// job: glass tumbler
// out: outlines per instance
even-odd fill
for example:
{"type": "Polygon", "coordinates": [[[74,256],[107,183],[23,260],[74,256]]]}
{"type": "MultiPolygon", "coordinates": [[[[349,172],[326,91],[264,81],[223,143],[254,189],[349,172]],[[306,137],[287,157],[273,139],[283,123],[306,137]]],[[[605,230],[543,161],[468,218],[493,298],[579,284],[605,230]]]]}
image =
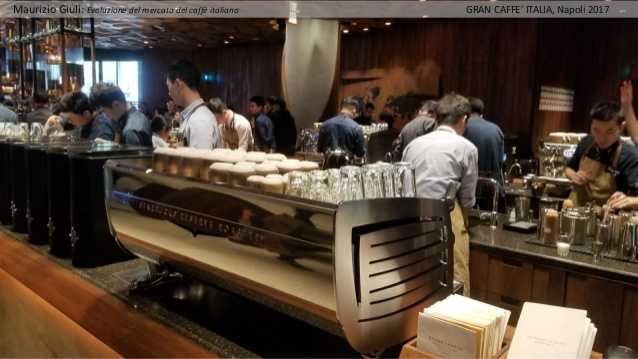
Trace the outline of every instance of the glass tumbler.
{"type": "Polygon", "coordinates": [[[330,189],[328,185],[328,174],[326,171],[318,170],[314,170],[309,173],[310,185],[307,197],[310,199],[322,202],[330,202],[330,189]]]}
{"type": "Polygon", "coordinates": [[[362,167],[364,184],[364,198],[368,199],[383,198],[384,196],[382,169],[379,165],[375,164],[369,164],[362,167]]]}
{"type": "Polygon", "coordinates": [[[383,189],[383,198],[391,198],[396,197],[394,182],[394,167],[391,163],[383,162],[376,162],[381,172],[383,189]]]}
{"type": "Polygon", "coordinates": [[[286,190],[286,195],[303,198],[306,198],[307,180],[308,173],[300,171],[293,171],[286,174],[288,175],[289,183],[286,190]]]}
{"type": "Polygon", "coordinates": [[[40,141],[43,135],[43,125],[39,123],[32,123],[30,132],[29,137],[31,141],[40,141]]]}
{"type": "Polygon", "coordinates": [[[397,197],[416,197],[416,190],[415,169],[411,162],[399,162],[394,164],[394,180],[395,192],[397,197]]]}
{"type": "Polygon", "coordinates": [[[328,179],[328,183],[329,191],[330,202],[334,203],[338,203],[342,201],[340,197],[340,170],[335,168],[326,170],[328,179]]]}
{"type": "Polygon", "coordinates": [[[360,168],[356,166],[344,166],[340,168],[340,199],[343,201],[348,201],[359,200],[363,199],[363,187],[362,172],[360,168]]]}

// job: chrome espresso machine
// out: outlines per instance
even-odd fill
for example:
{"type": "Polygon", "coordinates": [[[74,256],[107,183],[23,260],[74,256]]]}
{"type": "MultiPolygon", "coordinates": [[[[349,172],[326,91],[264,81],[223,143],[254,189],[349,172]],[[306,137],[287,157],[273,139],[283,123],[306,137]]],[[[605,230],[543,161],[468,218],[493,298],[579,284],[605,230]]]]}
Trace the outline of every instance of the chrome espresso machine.
{"type": "Polygon", "coordinates": [[[122,246],[149,263],[151,268],[167,268],[215,285],[237,288],[236,292],[248,296],[260,295],[276,303],[273,308],[343,337],[360,353],[379,353],[387,348],[404,342],[416,335],[418,312],[450,294],[453,288],[453,238],[447,202],[414,198],[381,198],[332,203],[294,197],[247,187],[213,183],[195,178],[187,178],[156,169],[150,159],[108,160],[105,166],[106,204],[111,231],[122,246]]]}

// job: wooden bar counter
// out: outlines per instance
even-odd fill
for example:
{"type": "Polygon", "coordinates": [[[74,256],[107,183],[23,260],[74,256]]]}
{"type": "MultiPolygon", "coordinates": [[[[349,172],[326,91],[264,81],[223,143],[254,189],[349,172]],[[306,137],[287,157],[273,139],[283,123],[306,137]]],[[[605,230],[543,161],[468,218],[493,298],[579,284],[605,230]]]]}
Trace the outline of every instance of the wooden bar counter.
{"type": "Polygon", "coordinates": [[[48,253],[48,247],[28,244],[25,236],[13,233],[0,226],[0,356],[19,357],[292,357],[320,356],[325,357],[359,357],[345,339],[322,327],[322,321],[305,313],[296,313],[289,307],[252,293],[238,293],[220,283],[209,285],[184,277],[171,284],[140,294],[130,293],[129,284],[148,273],[148,266],[139,259],[93,268],[80,269],[72,267],[69,260],[56,258],[48,253]]]}

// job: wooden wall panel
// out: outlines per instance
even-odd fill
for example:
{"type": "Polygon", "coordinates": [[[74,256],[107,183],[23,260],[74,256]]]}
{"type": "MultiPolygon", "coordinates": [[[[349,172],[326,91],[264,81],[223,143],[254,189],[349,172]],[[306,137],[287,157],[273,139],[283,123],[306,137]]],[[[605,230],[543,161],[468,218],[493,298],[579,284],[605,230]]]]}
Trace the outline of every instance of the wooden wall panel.
{"type": "Polygon", "coordinates": [[[219,76],[217,82],[203,83],[200,89],[202,97],[206,100],[212,97],[220,97],[228,102],[240,113],[247,115],[248,111],[249,98],[255,95],[261,95],[265,97],[272,95],[281,96],[281,64],[282,44],[256,44],[254,45],[242,45],[208,49],[176,50],[149,49],[142,51],[123,51],[103,50],[98,52],[98,60],[136,60],[142,62],[140,78],[141,92],[141,101],[147,102],[150,108],[164,107],[168,96],[166,77],[168,66],[174,62],[182,59],[194,62],[199,68],[201,72],[205,72],[219,76]]]}
{"type": "MultiPolygon", "coordinates": [[[[486,117],[498,124],[509,134],[517,134],[528,143],[531,129],[533,75],[536,56],[537,20],[503,21],[465,20],[447,20],[430,20],[404,24],[393,24],[391,28],[369,33],[342,37],[342,74],[375,69],[396,69],[408,76],[413,76],[424,66],[440,69],[440,89],[443,93],[455,91],[465,95],[482,97],[486,104],[486,117]]],[[[396,76],[388,76],[386,81],[397,83],[396,76]]],[[[343,92],[342,96],[363,94],[343,92]]]]}
{"type": "Polygon", "coordinates": [[[638,287],[625,286],[623,305],[622,325],[620,331],[620,344],[634,349],[634,350],[638,349],[638,336],[636,333],[636,326],[638,322],[638,287]]]}
{"type": "Polygon", "coordinates": [[[588,311],[588,315],[591,319],[598,329],[594,346],[594,350],[599,351],[603,351],[610,345],[618,344],[621,325],[622,306],[623,296],[623,285],[605,280],[571,274],[568,273],[564,306],[574,308],[584,309],[588,311]]]}
{"type": "Polygon", "coordinates": [[[534,267],[532,287],[532,295],[531,300],[534,302],[552,305],[563,306],[565,296],[566,272],[559,270],[535,265],[534,267]]]}

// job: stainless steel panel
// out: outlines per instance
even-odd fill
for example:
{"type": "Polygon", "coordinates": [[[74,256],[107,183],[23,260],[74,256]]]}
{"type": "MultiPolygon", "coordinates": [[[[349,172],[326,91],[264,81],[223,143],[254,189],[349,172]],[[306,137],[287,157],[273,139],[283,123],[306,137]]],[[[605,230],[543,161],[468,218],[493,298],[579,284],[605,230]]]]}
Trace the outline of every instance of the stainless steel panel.
{"type": "Polygon", "coordinates": [[[111,229],[120,244],[139,257],[186,271],[205,280],[222,280],[242,288],[250,288],[311,313],[318,313],[340,325],[346,338],[355,349],[363,353],[375,353],[416,336],[417,311],[450,293],[452,289],[452,249],[453,241],[447,204],[441,201],[411,198],[393,198],[348,202],[336,205],[266,193],[246,188],[241,189],[154,173],[150,168],[150,161],[107,161],[105,168],[107,210],[111,229]]]}

